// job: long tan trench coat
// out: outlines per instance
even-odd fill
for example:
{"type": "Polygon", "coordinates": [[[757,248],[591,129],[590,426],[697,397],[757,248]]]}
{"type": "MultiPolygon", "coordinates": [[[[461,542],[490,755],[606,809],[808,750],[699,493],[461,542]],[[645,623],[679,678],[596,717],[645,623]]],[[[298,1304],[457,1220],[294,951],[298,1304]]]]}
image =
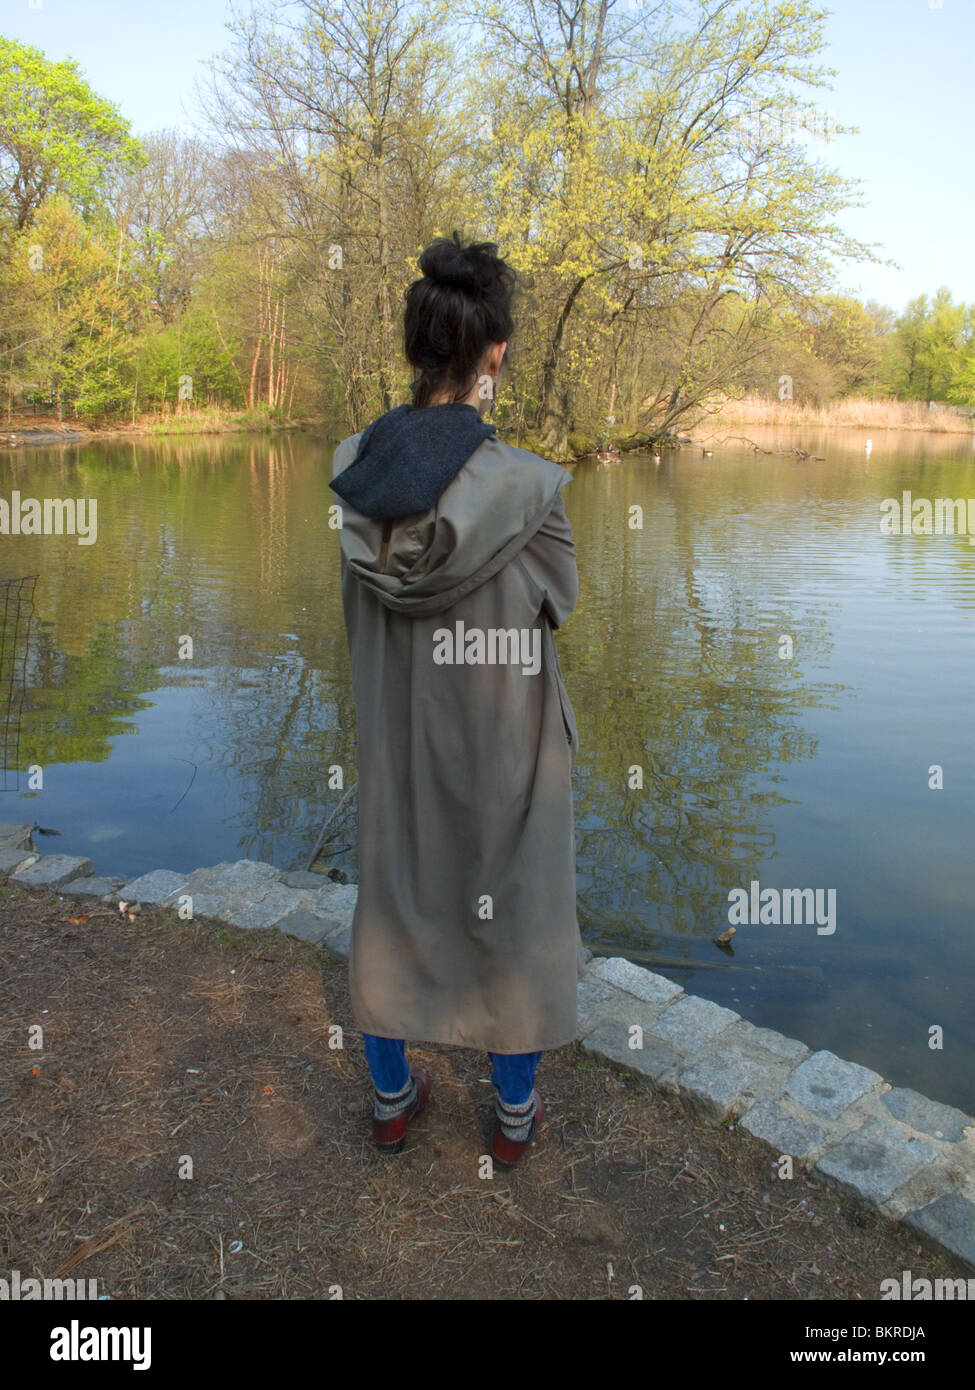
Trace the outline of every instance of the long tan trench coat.
{"type": "MultiPolygon", "coordinates": [[[[362,1031],[385,1037],[453,1044],[501,1053],[533,1052],[565,1045],[577,1036],[576,983],[582,957],[576,907],[571,765],[578,744],[575,719],[562,679],[552,633],[575,607],[578,585],[575,551],[561,493],[572,474],[560,466],[492,437],[481,442],[431,510],[385,524],[342,503],[341,575],[358,729],[358,897],[352,930],[350,978],[354,1017],[362,1031]]],[[[354,459],[360,435],[343,440],[334,453],[333,478],[354,459]]]]}

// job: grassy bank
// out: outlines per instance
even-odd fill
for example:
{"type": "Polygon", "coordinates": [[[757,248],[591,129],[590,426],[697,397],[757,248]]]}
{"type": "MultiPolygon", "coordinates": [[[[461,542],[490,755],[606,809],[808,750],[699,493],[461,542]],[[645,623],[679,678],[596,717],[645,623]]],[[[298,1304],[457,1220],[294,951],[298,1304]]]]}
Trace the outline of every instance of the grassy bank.
{"type": "Polygon", "coordinates": [[[55,435],[81,435],[84,439],[156,437],[195,435],[248,433],[273,433],[298,429],[324,427],[324,422],[316,419],[292,419],[280,418],[264,410],[248,411],[232,411],[219,408],[149,413],[136,417],[135,421],[107,420],[98,422],[70,419],[59,421],[53,416],[15,415],[0,426],[0,441],[29,442],[34,431],[55,435]]]}
{"type": "Polygon", "coordinates": [[[438,1045],[412,1048],[434,1079],[430,1110],[412,1126],[407,1149],[392,1159],[377,1154],[369,1137],[371,1098],[360,1038],[351,1025],[346,963],[281,934],[180,922],[170,911],[149,908],[129,924],[114,909],[0,883],[5,950],[0,957],[0,1187],[0,1265],[29,1277],[94,1278],[112,1298],[326,1298],[337,1284],[346,1299],[628,1299],[633,1284],[655,1299],[876,1299],[881,1281],[903,1269],[933,1280],[950,1272],[906,1234],[797,1174],[779,1181],[770,1151],[739,1130],[703,1125],[623,1071],[594,1061],[577,1044],[545,1055],[538,1075],[550,1116],[521,1167],[488,1180],[478,1174],[494,1120],[486,1057],[438,1045]],[[28,1049],[29,1028],[43,1025],[43,1051],[28,1049]],[[335,1024],[345,1029],[343,1047],[333,1047],[335,1024]]]}
{"type": "Polygon", "coordinates": [[[214,408],[141,417],[134,429],[121,429],[117,432],[136,432],[150,436],[177,434],[197,434],[271,432],[299,428],[309,421],[291,420],[262,410],[248,411],[230,411],[214,408]]]}

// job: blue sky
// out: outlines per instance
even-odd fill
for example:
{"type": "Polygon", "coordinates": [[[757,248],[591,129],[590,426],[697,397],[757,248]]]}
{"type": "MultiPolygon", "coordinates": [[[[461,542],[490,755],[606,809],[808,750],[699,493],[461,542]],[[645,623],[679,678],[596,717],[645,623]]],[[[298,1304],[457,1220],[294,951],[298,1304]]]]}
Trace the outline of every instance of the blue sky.
{"type": "MultiPolygon", "coordinates": [[[[859,133],[814,146],[841,174],[862,179],[865,207],[845,212],[842,227],[861,241],[883,243],[883,253],[900,263],[901,270],[863,264],[840,270],[842,286],[900,309],[910,297],[947,283],[957,299],[975,302],[975,258],[971,251],[975,222],[972,95],[975,84],[975,0],[839,0],[825,25],[829,46],[821,61],[838,70],[832,91],[816,97],[843,124],[859,127],[859,133]]],[[[194,85],[206,59],[229,44],[223,22],[231,10],[228,0],[0,0],[0,32],[39,46],[51,59],[74,57],[95,90],[118,105],[137,133],[194,119],[194,85]]]]}

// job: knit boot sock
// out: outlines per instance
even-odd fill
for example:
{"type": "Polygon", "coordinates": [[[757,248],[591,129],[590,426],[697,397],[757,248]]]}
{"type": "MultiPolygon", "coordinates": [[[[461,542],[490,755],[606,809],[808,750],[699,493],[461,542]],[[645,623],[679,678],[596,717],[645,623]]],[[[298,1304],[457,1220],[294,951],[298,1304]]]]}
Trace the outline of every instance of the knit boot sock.
{"type": "Polygon", "coordinates": [[[536,1109],[534,1090],[527,1101],[516,1105],[506,1104],[498,1097],[496,1101],[496,1114],[504,1136],[513,1142],[524,1143],[530,1137],[536,1109]]]}
{"type": "Polygon", "coordinates": [[[417,1086],[411,1074],[406,1084],[401,1091],[394,1093],[387,1093],[375,1088],[374,1093],[374,1119],[382,1121],[395,1119],[407,1112],[417,1099],[417,1086]]]}

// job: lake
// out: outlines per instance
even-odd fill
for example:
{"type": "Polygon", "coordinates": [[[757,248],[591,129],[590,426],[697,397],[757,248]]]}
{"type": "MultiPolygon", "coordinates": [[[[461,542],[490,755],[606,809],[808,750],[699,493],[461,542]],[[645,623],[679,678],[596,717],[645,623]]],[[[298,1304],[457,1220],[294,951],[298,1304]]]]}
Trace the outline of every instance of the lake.
{"type": "MultiPolygon", "coordinates": [[[[972,983],[975,973],[975,548],[964,535],[881,534],[884,498],[975,498],[975,439],[876,431],[868,454],[861,431],[783,434],[752,428],[763,447],[809,449],[825,462],[757,454],[743,442],[628,459],[613,467],[579,464],[565,496],[580,559],[580,604],[557,642],[581,737],[575,772],[580,926],[591,948],[630,956],[752,1020],[874,1068],[890,1079],[971,1111],[975,1048],[972,983]],[[727,951],[712,940],[729,927],[729,893],[764,889],[834,892],[835,927],[743,921],[727,951]]],[[[354,769],[354,719],[339,590],[338,534],[327,527],[331,447],[305,434],[86,444],[78,449],[0,452],[0,496],[97,497],[97,543],[85,547],[70,536],[0,537],[0,578],[38,573],[18,747],[0,804],[0,820],[36,822],[62,833],[34,838],[39,849],[91,856],[99,873],[135,874],[251,857],[299,867],[341,792],[328,788],[327,768],[354,769]],[[43,765],[44,791],[28,791],[26,767],[43,765]]],[[[342,835],[334,862],[354,870],[354,834],[342,835]]]]}

